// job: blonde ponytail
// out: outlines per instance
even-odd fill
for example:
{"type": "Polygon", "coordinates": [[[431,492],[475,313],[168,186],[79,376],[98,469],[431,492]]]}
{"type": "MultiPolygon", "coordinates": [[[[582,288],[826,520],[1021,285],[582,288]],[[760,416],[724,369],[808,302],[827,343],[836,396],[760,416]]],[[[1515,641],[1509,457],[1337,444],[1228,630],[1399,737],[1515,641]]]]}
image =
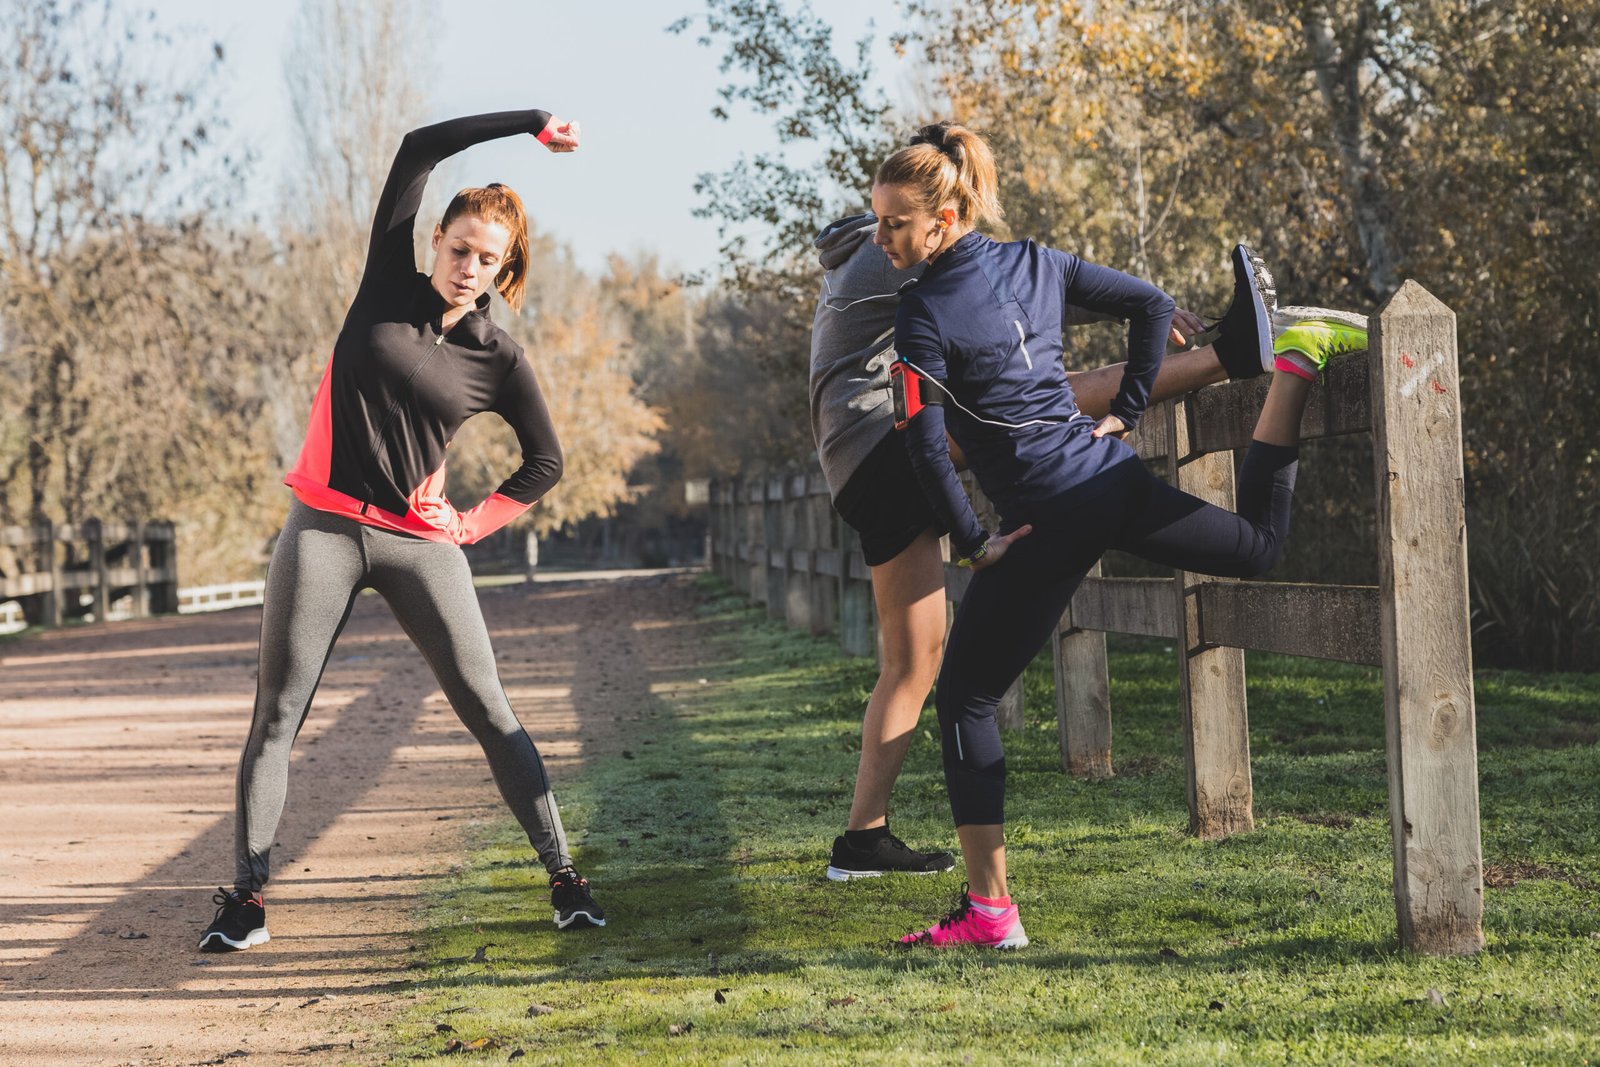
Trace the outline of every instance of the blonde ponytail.
{"type": "Polygon", "coordinates": [[[931,214],[935,213],[945,204],[954,200],[959,219],[968,226],[976,226],[981,220],[998,221],[1004,216],[998,197],[998,181],[993,155],[985,141],[975,132],[959,124],[946,121],[921,127],[904,147],[891,155],[878,170],[874,183],[902,187],[914,206],[931,214]]]}

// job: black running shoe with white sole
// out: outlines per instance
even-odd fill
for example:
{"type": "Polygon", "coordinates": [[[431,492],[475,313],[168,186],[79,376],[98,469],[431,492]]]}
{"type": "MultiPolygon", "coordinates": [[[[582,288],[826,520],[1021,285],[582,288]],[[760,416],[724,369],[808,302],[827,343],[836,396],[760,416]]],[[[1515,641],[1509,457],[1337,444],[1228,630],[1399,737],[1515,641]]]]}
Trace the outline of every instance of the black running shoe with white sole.
{"type": "Polygon", "coordinates": [[[1232,381],[1253,378],[1274,368],[1272,318],[1277,305],[1275,282],[1261,257],[1245,245],[1239,243],[1231,254],[1234,277],[1233,297],[1226,312],[1214,325],[1219,331],[1212,343],[1219,360],[1232,381]]]}
{"type": "Polygon", "coordinates": [[[872,847],[864,849],[853,847],[843,835],[836,837],[826,874],[831,881],[847,881],[852,879],[878,877],[891,873],[899,873],[923,875],[940,873],[954,869],[954,857],[948,852],[923,853],[912,849],[892,834],[886,834],[875,841],[872,847]]]}
{"type": "Polygon", "coordinates": [[[220,888],[213,898],[218,907],[214,920],[203,934],[198,947],[201,952],[222,952],[239,951],[263,944],[271,939],[266,927],[264,904],[259,894],[249,895],[220,888]]]}
{"type": "Polygon", "coordinates": [[[605,912],[593,899],[587,879],[570,867],[551,876],[550,882],[554,924],[561,930],[576,926],[580,928],[588,926],[599,927],[606,925],[605,912]]]}

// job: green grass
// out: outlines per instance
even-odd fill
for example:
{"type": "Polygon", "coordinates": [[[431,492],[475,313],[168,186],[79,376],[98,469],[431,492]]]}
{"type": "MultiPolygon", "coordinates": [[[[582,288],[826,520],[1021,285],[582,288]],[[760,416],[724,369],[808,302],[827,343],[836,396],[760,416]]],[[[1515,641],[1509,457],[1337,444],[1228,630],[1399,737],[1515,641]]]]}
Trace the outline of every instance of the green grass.
{"type": "MultiPolygon", "coordinates": [[[[706,631],[702,662],[653,681],[688,680],[687,695],[653,709],[655,731],[561,788],[568,823],[612,922],[605,930],[557,934],[514,825],[500,825],[431,907],[409,1013],[395,1036],[397,1061],[552,1063],[1438,1063],[1600,1063],[1600,677],[1480,673],[1477,682],[1484,853],[1495,888],[1486,889],[1486,951],[1469,959],[1430,959],[1401,952],[1396,943],[1385,783],[1381,683],[1375,670],[1252,655],[1249,665],[1257,831],[1215,843],[1187,837],[1173,654],[1158,643],[1113,642],[1117,779],[1079,782],[1059,772],[1047,662],[1028,674],[1029,727],[1008,737],[1011,884],[1034,944],[1022,953],[901,951],[885,943],[949,908],[961,876],[832,884],[822,877],[828,844],[842,826],[854,774],[860,713],[875,673],[871,661],[841,661],[832,644],[787,632],[709,586],[696,623],[706,631]],[[447,1044],[488,1038],[484,1052],[446,1053],[447,1044]],[[487,962],[464,962],[487,944],[487,962]]],[[[895,793],[895,830],[914,844],[953,844],[936,744],[924,730],[895,793]]]]}

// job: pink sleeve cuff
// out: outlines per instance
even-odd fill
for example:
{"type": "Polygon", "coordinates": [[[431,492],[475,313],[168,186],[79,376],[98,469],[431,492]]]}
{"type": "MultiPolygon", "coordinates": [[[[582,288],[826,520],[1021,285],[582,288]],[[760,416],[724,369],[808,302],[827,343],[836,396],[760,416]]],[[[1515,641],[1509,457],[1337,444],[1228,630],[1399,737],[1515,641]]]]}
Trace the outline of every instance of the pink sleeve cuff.
{"type": "Polygon", "coordinates": [[[523,504],[495,492],[478,505],[458,515],[459,528],[456,541],[461,544],[472,544],[501,528],[528,510],[532,504],[523,504]]]}
{"type": "Polygon", "coordinates": [[[555,131],[555,126],[556,120],[555,116],[551,116],[544,127],[535,135],[537,140],[543,144],[548,144],[552,138],[555,131]]]}

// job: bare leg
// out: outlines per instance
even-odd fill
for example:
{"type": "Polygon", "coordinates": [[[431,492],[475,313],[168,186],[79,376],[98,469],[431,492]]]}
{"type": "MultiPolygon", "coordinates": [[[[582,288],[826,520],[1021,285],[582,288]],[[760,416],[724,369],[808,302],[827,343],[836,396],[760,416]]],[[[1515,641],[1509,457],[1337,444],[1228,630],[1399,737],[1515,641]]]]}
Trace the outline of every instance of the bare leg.
{"type": "Polygon", "coordinates": [[[1276,369],[1252,439],[1271,445],[1294,446],[1299,444],[1301,421],[1312,383],[1296,374],[1276,369]]]}
{"type": "Polygon", "coordinates": [[[975,825],[969,824],[957,827],[970,893],[987,898],[998,898],[1008,896],[1003,824],[975,825]]]}
{"type": "MultiPolygon", "coordinates": [[[[1164,359],[1151,395],[1151,403],[1169,399],[1226,380],[1228,376],[1211,345],[1170,355],[1164,359]]],[[[1079,409],[1091,418],[1098,420],[1109,413],[1110,405],[1119,389],[1125,365],[1119,363],[1085,371],[1068,373],[1068,381],[1075,395],[1079,409]]]]}
{"type": "Polygon", "coordinates": [[[889,562],[872,568],[872,584],[883,641],[883,665],[865,713],[861,752],[848,829],[861,830],[885,825],[889,796],[901,769],[924,704],[936,678],[943,647],[946,623],[944,572],[939,539],[930,529],[889,562]]]}

